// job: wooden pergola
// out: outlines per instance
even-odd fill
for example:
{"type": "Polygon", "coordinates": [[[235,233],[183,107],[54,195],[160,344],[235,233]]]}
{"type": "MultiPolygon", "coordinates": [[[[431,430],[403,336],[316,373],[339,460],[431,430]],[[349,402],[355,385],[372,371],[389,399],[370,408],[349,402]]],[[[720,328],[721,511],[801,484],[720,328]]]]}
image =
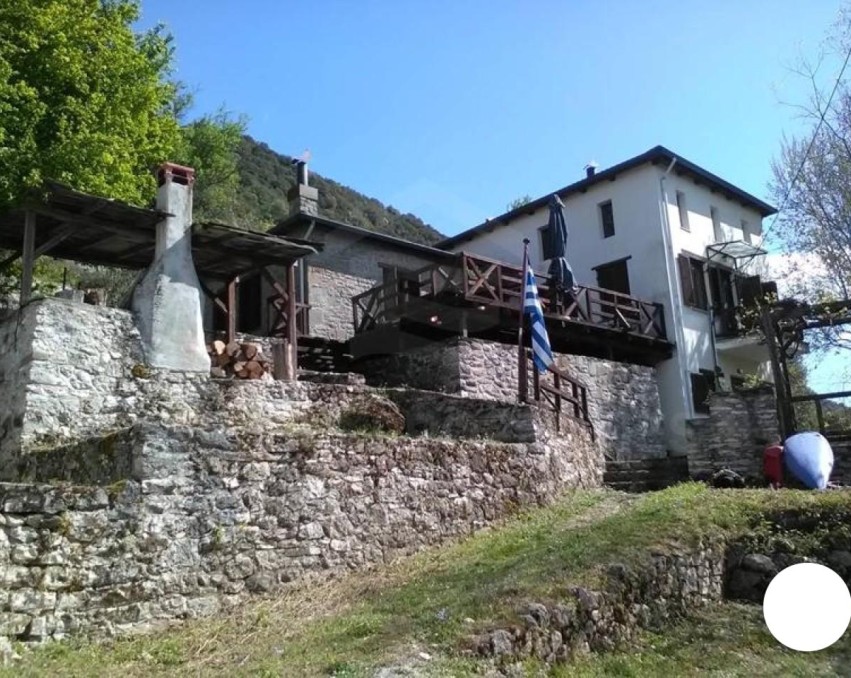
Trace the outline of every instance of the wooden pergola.
{"type": "MultiPolygon", "coordinates": [[[[20,304],[25,305],[32,297],[33,266],[38,257],[44,255],[85,264],[115,267],[141,271],[147,269],[154,259],[157,225],[168,215],[159,210],[142,208],[80,192],[55,182],[47,182],[43,189],[17,207],[0,215],[0,249],[12,252],[0,264],[0,275],[21,259],[20,304]]],[[[319,244],[216,223],[194,223],[191,227],[193,261],[204,292],[225,317],[228,342],[236,337],[236,287],[241,276],[260,272],[271,282],[279,297],[275,306],[279,316],[278,325],[284,338],[285,378],[295,378],[297,346],[295,276],[294,266],[297,260],[322,248],[319,244]],[[285,281],[275,279],[274,268],[284,268],[285,281]],[[216,294],[210,287],[223,288],[224,294],[216,294]]]]}
{"type": "Polygon", "coordinates": [[[814,402],[820,432],[834,442],[851,442],[851,430],[827,430],[822,405],[824,400],[851,397],[851,391],[801,395],[792,395],[788,365],[788,361],[793,358],[803,343],[806,331],[851,325],[851,299],[815,304],[781,302],[762,308],[762,327],[768,345],[773,375],[777,391],[777,404],[779,422],[783,439],[799,431],[795,411],[795,403],[814,402]]]}

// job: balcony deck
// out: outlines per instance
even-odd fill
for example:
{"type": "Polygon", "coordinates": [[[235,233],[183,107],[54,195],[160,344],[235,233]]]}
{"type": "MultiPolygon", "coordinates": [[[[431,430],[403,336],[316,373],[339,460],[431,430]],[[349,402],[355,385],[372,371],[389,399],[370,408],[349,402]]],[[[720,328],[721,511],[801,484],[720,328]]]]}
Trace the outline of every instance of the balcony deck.
{"type": "MultiPolygon", "coordinates": [[[[388,283],[375,287],[352,298],[355,336],[351,344],[355,357],[383,352],[394,352],[393,348],[383,348],[376,343],[378,336],[391,337],[394,330],[427,337],[463,335],[515,342],[524,273],[520,267],[466,253],[460,253],[453,262],[430,265],[388,283]]],[[[579,285],[573,294],[565,294],[556,290],[546,277],[538,275],[536,280],[551,342],[555,351],[581,353],[654,364],[670,356],[672,347],[666,338],[663,308],[660,304],[613,291],[579,285]]]]}

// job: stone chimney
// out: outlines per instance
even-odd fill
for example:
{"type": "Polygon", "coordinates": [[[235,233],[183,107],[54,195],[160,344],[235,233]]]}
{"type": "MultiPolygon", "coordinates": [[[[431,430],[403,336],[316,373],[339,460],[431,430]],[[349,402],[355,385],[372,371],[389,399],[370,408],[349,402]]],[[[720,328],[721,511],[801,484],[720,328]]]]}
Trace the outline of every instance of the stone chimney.
{"type": "Polygon", "coordinates": [[[302,159],[298,159],[293,161],[296,167],[296,173],[297,181],[295,186],[288,191],[287,196],[289,203],[289,216],[301,213],[313,216],[318,216],[318,191],[316,188],[309,186],[308,166],[306,160],[302,159]]]}
{"type": "Polygon", "coordinates": [[[202,293],[192,257],[191,236],[194,169],[167,163],[159,167],[156,205],[159,210],[168,214],[157,226],[154,259],[134,292],[132,305],[148,363],[151,367],[185,371],[210,372],[210,360],[206,351],[202,317],[202,293]]]}

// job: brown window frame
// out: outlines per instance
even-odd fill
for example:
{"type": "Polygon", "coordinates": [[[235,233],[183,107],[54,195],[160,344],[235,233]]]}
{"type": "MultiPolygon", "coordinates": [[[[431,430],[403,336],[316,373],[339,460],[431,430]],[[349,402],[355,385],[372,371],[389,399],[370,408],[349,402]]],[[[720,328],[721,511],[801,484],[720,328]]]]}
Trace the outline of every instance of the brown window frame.
{"type": "Polygon", "coordinates": [[[702,259],[684,254],[680,254],[677,258],[678,271],[682,290],[683,304],[687,306],[701,310],[709,310],[709,298],[704,271],[704,263],[702,259]]]}

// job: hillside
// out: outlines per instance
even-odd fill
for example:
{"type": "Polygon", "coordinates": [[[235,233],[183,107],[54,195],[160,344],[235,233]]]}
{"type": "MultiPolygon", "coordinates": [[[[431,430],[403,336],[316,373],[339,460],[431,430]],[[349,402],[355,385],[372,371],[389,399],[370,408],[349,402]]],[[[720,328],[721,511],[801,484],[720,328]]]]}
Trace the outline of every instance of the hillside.
{"type": "MultiPolygon", "coordinates": [[[[239,201],[234,211],[247,222],[259,223],[269,227],[289,214],[286,193],[295,183],[295,171],[291,157],[277,153],[265,144],[245,135],[238,150],[241,188],[239,201]]],[[[372,230],[427,244],[434,243],[443,237],[439,232],[412,214],[403,214],[392,207],[315,173],[311,172],[310,183],[319,190],[320,212],[323,216],[372,230]]]]}

